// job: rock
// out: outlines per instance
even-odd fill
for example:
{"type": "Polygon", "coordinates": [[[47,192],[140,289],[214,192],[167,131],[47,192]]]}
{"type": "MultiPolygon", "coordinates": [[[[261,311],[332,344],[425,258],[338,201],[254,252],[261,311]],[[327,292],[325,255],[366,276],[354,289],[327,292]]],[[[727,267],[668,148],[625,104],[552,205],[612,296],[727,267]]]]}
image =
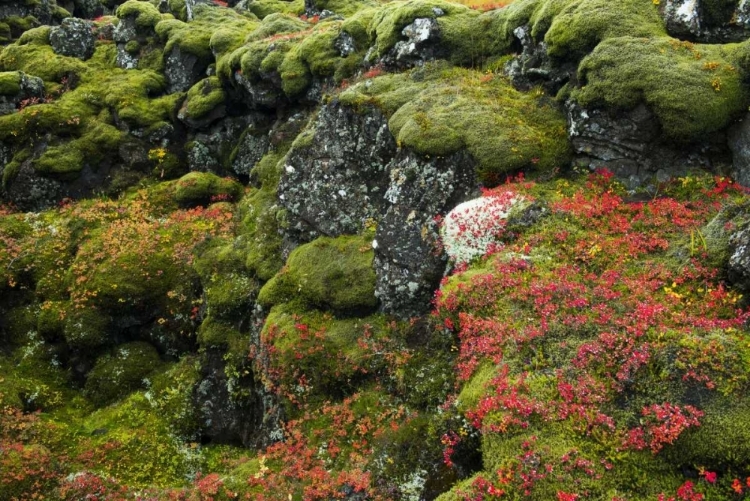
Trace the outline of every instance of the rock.
{"type": "Polygon", "coordinates": [[[405,27],[401,33],[407,39],[397,42],[387,55],[382,58],[381,62],[386,65],[399,68],[406,68],[420,65],[427,61],[439,58],[444,55],[444,50],[440,48],[440,42],[441,36],[440,27],[435,18],[416,18],[413,22],[405,27]]]}
{"type": "Polygon", "coordinates": [[[666,0],[663,5],[662,10],[662,15],[665,21],[668,32],[673,36],[680,37],[688,37],[699,38],[701,31],[701,17],[699,9],[699,0],[666,0]]]}
{"type": "Polygon", "coordinates": [[[193,400],[201,421],[201,429],[203,436],[216,443],[235,443],[250,447],[263,447],[280,440],[283,436],[280,426],[281,409],[276,402],[274,397],[265,391],[260,380],[256,381],[250,366],[242,367],[244,375],[237,377],[229,377],[225,369],[224,353],[217,349],[210,349],[205,352],[201,369],[201,380],[195,388],[193,394],[193,400]]]}
{"type": "Polygon", "coordinates": [[[104,14],[104,7],[101,1],[97,0],[74,0],[74,8],[72,12],[76,18],[93,19],[104,14]]]}
{"type": "Polygon", "coordinates": [[[405,149],[398,150],[384,116],[374,108],[358,113],[348,107],[335,102],[323,107],[314,124],[297,139],[285,161],[278,192],[280,202],[287,210],[288,228],[284,231],[288,249],[323,234],[333,237],[345,234],[356,234],[374,222],[377,226],[375,242],[376,295],[383,311],[405,317],[421,314],[429,308],[431,298],[443,274],[446,260],[439,250],[437,225],[433,217],[443,214],[476,192],[475,163],[468,154],[463,152],[440,158],[426,158],[405,149]]]}
{"type": "Polygon", "coordinates": [[[388,166],[390,174],[390,181],[385,197],[388,203],[387,210],[378,223],[376,234],[377,247],[375,251],[376,290],[375,295],[379,298],[382,311],[402,317],[411,317],[425,313],[430,307],[431,301],[445,270],[446,257],[439,249],[439,230],[435,216],[444,214],[462,201],[477,195],[477,182],[475,174],[475,161],[464,151],[445,157],[425,159],[413,153],[401,150],[388,166]]]}
{"type": "Polygon", "coordinates": [[[46,209],[55,205],[65,196],[64,185],[59,181],[41,176],[33,167],[30,159],[22,163],[22,164],[10,183],[0,190],[0,199],[9,202],[22,211],[38,211],[46,209]]]}
{"type": "Polygon", "coordinates": [[[731,283],[744,291],[750,291],[750,227],[747,226],[731,235],[729,239],[729,250],[728,277],[731,283]]]}
{"type": "Polygon", "coordinates": [[[215,173],[220,171],[220,166],[218,161],[214,158],[210,149],[205,145],[198,141],[192,141],[187,147],[187,152],[188,164],[190,171],[207,172],[215,173]]]}
{"type": "Polygon", "coordinates": [[[731,151],[733,160],[732,165],[732,176],[736,182],[746,187],[750,187],[750,119],[747,115],[744,119],[731,127],[728,132],[728,144],[731,151]]]}
{"type": "Polygon", "coordinates": [[[165,59],[165,67],[164,72],[167,82],[167,92],[170,93],[187,91],[194,84],[199,80],[206,75],[206,65],[200,61],[198,57],[187,52],[182,51],[179,46],[174,46],[165,59]]]}
{"type": "Polygon", "coordinates": [[[232,163],[232,169],[237,175],[244,176],[249,176],[256,163],[269,151],[271,144],[268,134],[255,134],[248,130],[241,138],[237,148],[237,153],[232,163]]]}
{"type": "Polygon", "coordinates": [[[281,83],[281,78],[276,72],[260,74],[261,79],[252,81],[248,79],[240,72],[234,72],[234,79],[235,83],[239,84],[244,102],[250,107],[255,108],[276,109],[284,106],[288,101],[282,90],[281,83]]]}
{"type": "Polygon", "coordinates": [[[648,185],[655,177],[662,181],[674,176],[681,176],[696,170],[722,170],[729,160],[728,150],[724,144],[725,139],[721,133],[692,144],[677,144],[664,140],[661,136],[659,123],[653,113],[643,103],[630,111],[619,112],[584,108],[571,100],[566,105],[568,124],[568,132],[576,157],[574,164],[592,169],[605,168],[611,171],[631,189],[648,185]]]}
{"type": "Polygon", "coordinates": [[[547,54],[547,45],[544,41],[536,42],[531,35],[531,28],[528,24],[517,28],[512,32],[521,45],[522,51],[505,65],[504,71],[516,88],[523,91],[527,91],[541,84],[549,94],[554,95],[568,82],[574,78],[577,69],[575,64],[558,61],[552,62],[547,54]]]}
{"type": "Polygon", "coordinates": [[[344,58],[356,52],[356,45],[353,37],[349,34],[343,31],[342,31],[336,39],[334,43],[334,47],[339,53],[342,58],[344,58]]]}
{"type": "MultiPolygon", "coordinates": [[[[376,217],[384,207],[384,195],[388,185],[388,179],[386,166],[396,153],[396,143],[388,129],[386,118],[375,109],[361,116],[349,108],[336,104],[323,107],[319,114],[310,135],[298,140],[287,157],[278,190],[279,199],[290,212],[290,233],[304,234],[310,231],[327,236],[358,233],[364,226],[366,220],[376,217]]],[[[307,238],[295,235],[294,240],[307,238]]]]}
{"type": "Polygon", "coordinates": [[[22,72],[4,74],[8,80],[8,84],[1,92],[9,92],[6,94],[0,94],[0,116],[15,113],[22,104],[34,104],[40,102],[44,97],[44,83],[42,79],[38,77],[28,75],[22,72]]]}
{"type": "Polygon", "coordinates": [[[53,27],[50,32],[50,43],[54,51],[58,54],[72,57],[76,57],[83,60],[90,58],[94,52],[96,39],[93,33],[93,23],[81,19],[73,18],[68,18],[62,21],[60,27],[53,27]]]}
{"type": "MultiPolygon", "coordinates": [[[[54,0],[39,0],[37,1],[5,1],[0,4],[0,20],[13,19],[25,20],[30,22],[31,26],[50,25],[59,23],[61,13],[57,12],[58,6],[54,0]]],[[[10,35],[14,38],[20,37],[21,32],[15,32],[12,28],[10,35]]]]}

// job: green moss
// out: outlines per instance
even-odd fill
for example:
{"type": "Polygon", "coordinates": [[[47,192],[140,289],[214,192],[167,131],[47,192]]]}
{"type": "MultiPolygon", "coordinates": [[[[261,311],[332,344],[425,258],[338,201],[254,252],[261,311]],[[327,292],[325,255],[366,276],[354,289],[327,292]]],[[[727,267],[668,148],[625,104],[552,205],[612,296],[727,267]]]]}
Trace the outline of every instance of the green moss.
{"type": "Polygon", "coordinates": [[[453,69],[441,70],[439,66],[430,66],[427,70],[420,69],[408,74],[381,77],[358,84],[340,95],[340,101],[357,106],[376,105],[389,117],[389,127],[398,144],[426,155],[447,155],[465,148],[478,163],[478,173],[483,184],[496,184],[504,173],[533,165],[542,170],[551,170],[568,162],[569,154],[565,119],[559,109],[550,101],[537,95],[520,93],[502,78],[469,70],[453,69]]]}
{"type": "Polygon", "coordinates": [[[15,70],[21,70],[28,74],[42,78],[46,82],[52,82],[59,83],[62,78],[72,74],[83,75],[87,70],[87,64],[77,58],[64,56],[56,54],[50,46],[30,43],[25,45],[15,44],[7,46],[0,54],[0,69],[4,71],[15,70]]]}
{"type": "Polygon", "coordinates": [[[134,342],[121,345],[111,354],[100,357],[92,370],[88,373],[84,389],[84,393],[98,406],[103,406],[121,398],[144,385],[143,379],[158,368],[161,362],[155,349],[147,343],[141,342],[134,342]]]}
{"type": "Polygon", "coordinates": [[[302,15],[305,11],[304,0],[294,0],[290,1],[284,0],[256,0],[248,4],[248,9],[259,18],[263,19],[268,16],[277,13],[298,15],[302,15]]]}
{"type": "Polygon", "coordinates": [[[112,319],[104,312],[96,308],[72,308],[67,311],[64,328],[64,336],[67,343],[72,347],[85,349],[102,346],[106,344],[110,341],[109,327],[112,319]]]}
{"type": "MultiPolygon", "coordinates": [[[[122,402],[101,409],[86,417],[82,423],[72,430],[77,436],[75,453],[93,450],[103,451],[96,467],[101,474],[115,478],[124,484],[138,488],[158,488],[183,486],[194,465],[191,455],[179,437],[175,436],[172,417],[159,409],[160,402],[150,395],[151,399],[141,392],[132,394],[122,402]]],[[[179,400],[184,397],[185,388],[183,384],[172,387],[180,394],[174,396],[179,400]]]]}
{"type": "Polygon", "coordinates": [[[150,2],[143,0],[129,0],[117,8],[116,13],[117,17],[121,19],[127,17],[133,17],[138,27],[142,29],[148,29],[153,28],[161,21],[162,17],[157,8],[150,2]]]}
{"type": "Polygon", "coordinates": [[[118,129],[110,125],[98,122],[94,122],[89,129],[82,137],[59,146],[50,147],[37,159],[33,163],[36,170],[44,174],[68,179],[77,175],[86,163],[96,170],[98,162],[118,147],[122,134],[118,129]]]}
{"type": "Polygon", "coordinates": [[[297,32],[306,29],[309,25],[295,16],[279,13],[275,13],[267,16],[263,19],[259,26],[246,36],[246,42],[258,41],[274,35],[280,34],[297,32]]]}
{"type": "Polygon", "coordinates": [[[278,204],[274,190],[261,189],[252,191],[241,203],[239,207],[244,229],[243,239],[246,243],[247,254],[246,263],[247,268],[253,271],[260,280],[269,280],[283,267],[283,261],[281,257],[282,237],[279,231],[280,219],[283,215],[283,210],[278,204]]]}
{"type": "Polygon", "coordinates": [[[580,64],[579,75],[582,86],[572,92],[573,99],[587,106],[605,106],[616,109],[630,109],[643,102],[654,112],[667,136],[676,140],[691,141],[722,128],[747,108],[748,94],[736,62],[744,45],[696,45],[667,38],[644,39],[625,37],[605,41],[580,64]]]}
{"type": "Polygon", "coordinates": [[[328,10],[345,17],[351,16],[366,8],[379,5],[377,1],[371,0],[314,0],[310,3],[319,11],[328,10]]]}
{"type": "Polygon", "coordinates": [[[239,198],[243,191],[242,186],[235,181],[221,178],[212,173],[191,172],[178,180],[175,184],[175,190],[174,195],[175,199],[180,205],[185,206],[207,205],[215,197],[220,197],[235,200],[239,198]]]}
{"type": "Polygon", "coordinates": [[[51,26],[40,26],[26,31],[19,37],[18,42],[19,45],[33,44],[44,45],[49,45],[49,37],[51,30],[51,26]]]}
{"type": "Polygon", "coordinates": [[[281,370],[281,383],[294,386],[300,376],[304,375],[309,387],[307,391],[339,396],[351,393],[367,375],[376,373],[384,368],[385,360],[382,353],[374,353],[373,346],[388,342],[390,333],[385,316],[377,315],[364,318],[340,319],[321,311],[305,311],[292,303],[273,307],[264,325],[262,335],[272,343],[276,354],[272,363],[281,370]]]}
{"type": "Polygon", "coordinates": [[[64,332],[66,312],[70,305],[68,301],[47,301],[41,306],[37,321],[37,331],[42,337],[49,340],[53,340],[61,336],[64,332]]]}
{"type": "Polygon", "coordinates": [[[4,72],[0,73],[0,95],[10,95],[10,96],[18,94],[20,91],[20,85],[22,73],[17,71],[11,72],[4,72]]]}
{"type": "Polygon", "coordinates": [[[162,372],[155,373],[150,379],[151,384],[146,397],[156,413],[166,420],[171,432],[182,438],[194,438],[199,425],[193,400],[193,392],[196,385],[200,380],[200,367],[196,358],[189,356],[185,356],[177,363],[162,372]]]}
{"type": "Polygon", "coordinates": [[[218,77],[213,76],[203,80],[194,85],[188,92],[186,101],[184,105],[186,114],[189,118],[196,119],[202,118],[218,106],[224,103],[226,96],[218,77]]]}
{"type": "Polygon", "coordinates": [[[333,45],[339,34],[338,23],[334,24],[323,23],[311,34],[302,39],[286,56],[278,68],[282,81],[282,87],[287,96],[294,96],[300,94],[310,85],[312,76],[325,77],[333,76],[342,59],[333,45]]]}
{"type": "Polygon", "coordinates": [[[257,18],[251,14],[246,15],[230,9],[219,9],[212,6],[198,4],[194,8],[194,19],[189,23],[174,19],[161,21],[156,27],[156,31],[160,38],[166,42],[164,53],[167,54],[177,46],[181,51],[196,56],[202,63],[207,65],[213,61],[214,57],[212,50],[221,51],[216,54],[219,58],[222,52],[232,50],[241,44],[242,35],[249,33],[257,26],[257,18]],[[213,38],[220,30],[222,34],[213,38]]]}
{"type": "Polygon", "coordinates": [[[279,304],[299,299],[312,306],[343,311],[374,308],[378,303],[374,295],[375,277],[372,262],[374,255],[369,241],[362,237],[343,236],[334,239],[326,237],[319,238],[311,243],[301,246],[291,253],[284,268],[261,289],[258,300],[261,304],[268,305],[279,304]]]}

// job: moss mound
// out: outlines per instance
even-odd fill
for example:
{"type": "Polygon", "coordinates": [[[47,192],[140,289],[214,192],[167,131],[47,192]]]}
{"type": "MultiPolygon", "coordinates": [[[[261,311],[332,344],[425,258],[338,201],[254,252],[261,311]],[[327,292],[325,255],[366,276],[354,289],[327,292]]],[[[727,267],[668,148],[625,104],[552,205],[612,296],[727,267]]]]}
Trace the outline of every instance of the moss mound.
{"type": "Polygon", "coordinates": [[[227,200],[232,201],[238,199],[244,190],[241,185],[234,180],[221,178],[214,174],[199,172],[192,172],[184,176],[174,183],[174,199],[182,206],[187,207],[201,205],[206,205],[212,201],[227,200]]]}
{"type": "Polygon", "coordinates": [[[97,406],[105,405],[125,396],[136,389],[144,387],[144,378],[157,369],[160,363],[159,355],[153,346],[143,342],[135,342],[121,345],[111,354],[99,358],[94,367],[87,376],[84,392],[97,406]]]}
{"type": "Polygon", "coordinates": [[[470,70],[456,69],[442,69],[437,65],[403,74],[383,76],[359,84],[341,93],[339,98],[342,102],[356,106],[375,105],[389,117],[389,128],[400,146],[409,147],[422,154],[442,156],[454,153],[464,148],[477,160],[479,177],[487,184],[496,184],[504,173],[534,165],[541,170],[550,170],[565,164],[569,156],[565,119],[554,103],[542,97],[517,92],[501,77],[470,70]]]}
{"type": "Polygon", "coordinates": [[[374,256],[371,244],[366,238],[354,236],[343,236],[336,238],[321,237],[311,243],[299,247],[290,255],[284,268],[261,289],[258,299],[264,305],[282,304],[297,299],[312,306],[342,311],[374,308],[378,304],[374,294],[375,274],[371,264],[374,256]]]}
{"type": "Polygon", "coordinates": [[[606,40],[582,61],[579,72],[582,87],[573,91],[572,97],[585,105],[596,105],[622,109],[629,109],[644,101],[657,116],[666,135],[676,140],[690,141],[722,128],[748,107],[748,91],[743,83],[744,73],[739,66],[739,60],[746,50],[745,45],[697,45],[668,38],[648,39],[625,37],[606,40]]]}

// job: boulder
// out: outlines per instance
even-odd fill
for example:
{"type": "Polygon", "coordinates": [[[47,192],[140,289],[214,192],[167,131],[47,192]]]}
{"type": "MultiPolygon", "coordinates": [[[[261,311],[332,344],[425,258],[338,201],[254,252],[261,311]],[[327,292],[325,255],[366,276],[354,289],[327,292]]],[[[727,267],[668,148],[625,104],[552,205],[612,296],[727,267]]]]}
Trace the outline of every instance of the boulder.
{"type": "Polygon", "coordinates": [[[96,38],[93,33],[93,22],[75,18],[68,18],[62,21],[60,27],[53,27],[50,32],[50,43],[54,51],[58,54],[72,57],[76,57],[83,60],[89,59],[94,54],[96,38]]]}
{"type": "Polygon", "coordinates": [[[406,68],[420,65],[425,62],[445,56],[444,50],[440,48],[441,33],[440,26],[435,18],[417,18],[400,32],[405,39],[398,41],[385,57],[380,62],[390,67],[401,68],[406,68]]]}
{"type": "Polygon", "coordinates": [[[707,43],[720,43],[739,42],[747,39],[750,34],[750,2],[743,0],[732,2],[721,2],[706,0],[666,0],[660,4],[660,11],[665,23],[668,33],[673,37],[707,43]]]}
{"type": "Polygon", "coordinates": [[[206,76],[206,65],[200,61],[198,57],[193,54],[183,51],[179,46],[175,45],[166,57],[164,73],[168,84],[167,92],[170,93],[186,91],[202,78],[206,76]]]}
{"type": "Polygon", "coordinates": [[[19,106],[37,103],[44,99],[44,83],[41,78],[28,75],[22,72],[6,72],[0,74],[0,116],[15,113],[19,108],[19,106]]]}
{"type": "Polygon", "coordinates": [[[528,91],[537,86],[541,85],[549,94],[554,95],[568,82],[575,78],[576,67],[574,63],[559,61],[552,62],[548,54],[546,41],[536,42],[531,35],[531,26],[525,25],[514,29],[513,34],[522,47],[522,51],[506,64],[504,70],[514,87],[523,91],[528,91]]]}
{"type": "Polygon", "coordinates": [[[732,175],[735,181],[746,187],[750,187],[750,118],[746,117],[730,128],[728,134],[728,144],[732,154],[732,175]]]}

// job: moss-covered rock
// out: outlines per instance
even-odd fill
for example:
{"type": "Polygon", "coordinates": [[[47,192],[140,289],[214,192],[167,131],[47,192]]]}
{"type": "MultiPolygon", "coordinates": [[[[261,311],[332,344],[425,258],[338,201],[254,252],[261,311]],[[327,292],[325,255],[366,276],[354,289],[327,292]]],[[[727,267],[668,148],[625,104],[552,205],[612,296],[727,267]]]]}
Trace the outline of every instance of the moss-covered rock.
{"type": "Polygon", "coordinates": [[[220,200],[237,200],[243,191],[242,186],[235,181],[218,177],[214,174],[199,172],[193,172],[184,176],[174,183],[174,195],[175,199],[180,205],[185,206],[207,205],[209,202],[220,200]]]}
{"type": "Polygon", "coordinates": [[[516,91],[501,77],[468,70],[448,69],[430,66],[426,69],[413,70],[412,74],[389,75],[366,81],[342,92],[339,97],[342,102],[356,106],[368,104],[378,106],[389,118],[389,128],[400,146],[413,148],[416,152],[426,155],[445,156],[465,148],[478,163],[478,173],[484,184],[496,184],[504,173],[531,166],[547,171],[565,165],[569,157],[565,119],[554,103],[540,96],[525,94],[516,91]]]}
{"type": "Polygon", "coordinates": [[[125,396],[136,389],[144,387],[144,379],[151,373],[157,369],[160,364],[159,356],[154,347],[147,343],[141,342],[122,344],[110,354],[100,357],[93,368],[87,376],[84,392],[97,406],[108,404],[125,396]]]}
{"type": "Polygon", "coordinates": [[[747,49],[742,45],[697,45],[668,38],[649,39],[624,37],[605,41],[583,60],[579,69],[581,87],[573,91],[572,98],[584,105],[605,106],[611,109],[630,109],[643,102],[655,113],[665,134],[672,139],[687,142],[723,128],[747,108],[748,94],[743,82],[744,74],[738,63],[747,49]]]}
{"type": "Polygon", "coordinates": [[[374,294],[375,274],[372,267],[373,251],[369,240],[363,237],[343,236],[336,238],[321,237],[311,243],[299,247],[290,255],[284,268],[261,289],[258,299],[264,305],[282,304],[298,299],[312,306],[342,311],[374,308],[378,304],[374,294]]]}
{"type": "Polygon", "coordinates": [[[203,80],[194,85],[188,92],[178,117],[190,125],[194,125],[202,124],[206,118],[210,119],[216,117],[218,118],[224,114],[224,104],[226,99],[226,95],[218,78],[214,76],[203,80]]]}

